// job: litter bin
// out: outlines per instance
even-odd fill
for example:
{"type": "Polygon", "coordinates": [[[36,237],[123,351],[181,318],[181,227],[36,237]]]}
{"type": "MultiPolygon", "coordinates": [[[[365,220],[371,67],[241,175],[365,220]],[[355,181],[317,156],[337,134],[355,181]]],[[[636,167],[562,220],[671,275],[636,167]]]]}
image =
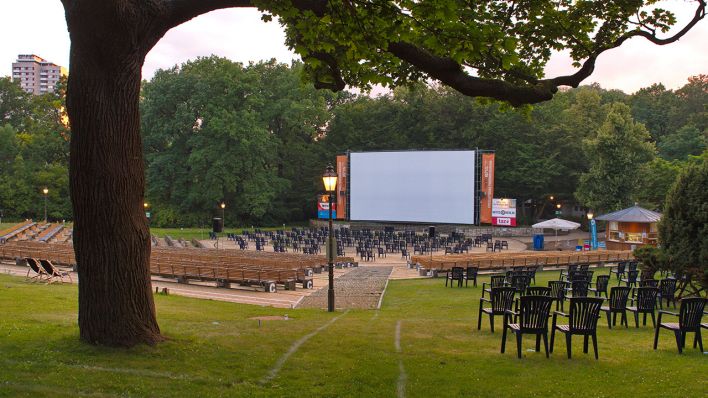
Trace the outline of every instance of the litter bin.
{"type": "Polygon", "coordinates": [[[542,234],[535,234],[533,238],[533,246],[534,250],[538,251],[544,249],[544,235],[542,234]]]}

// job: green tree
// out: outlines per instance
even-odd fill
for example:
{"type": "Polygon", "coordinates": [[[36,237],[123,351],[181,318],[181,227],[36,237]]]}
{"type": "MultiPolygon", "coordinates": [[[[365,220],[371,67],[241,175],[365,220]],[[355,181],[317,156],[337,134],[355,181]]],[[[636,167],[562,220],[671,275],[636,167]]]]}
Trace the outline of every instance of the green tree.
{"type": "Polygon", "coordinates": [[[661,211],[666,198],[666,194],[673,185],[677,177],[685,165],[684,163],[673,161],[668,161],[660,157],[656,157],[641,168],[636,196],[637,201],[644,207],[661,211]]]}
{"type": "Polygon", "coordinates": [[[674,133],[663,136],[657,145],[660,155],[666,159],[672,159],[685,160],[690,155],[698,155],[704,151],[708,145],[707,140],[708,130],[702,133],[694,126],[687,124],[674,133]]]}
{"type": "Polygon", "coordinates": [[[650,133],[654,141],[658,141],[668,134],[670,134],[677,126],[672,123],[672,116],[675,112],[678,101],[677,97],[671,90],[667,90],[662,84],[654,84],[649,87],[643,88],[636,92],[632,97],[632,114],[635,120],[644,124],[647,129],[650,133]]]}
{"type": "Polygon", "coordinates": [[[701,132],[705,135],[708,130],[708,74],[700,74],[700,75],[689,77],[688,83],[676,91],[676,95],[681,101],[677,107],[673,117],[676,120],[675,125],[680,126],[687,124],[695,126],[701,132]]]}
{"type": "Polygon", "coordinates": [[[650,136],[642,124],[634,122],[631,116],[629,107],[621,103],[616,103],[611,105],[606,119],[598,131],[597,136],[586,140],[585,144],[590,164],[590,168],[588,172],[581,175],[576,197],[584,205],[597,211],[612,211],[630,205],[635,199],[643,164],[654,158],[655,146],[649,142],[650,136]]]}
{"type": "Polygon", "coordinates": [[[270,224],[293,220],[303,220],[312,213],[323,164],[315,142],[332,116],[329,109],[339,95],[318,91],[302,82],[300,76],[301,63],[291,67],[271,61],[244,66],[222,58],[210,57],[188,62],[177,68],[158,72],[152,81],[143,85],[142,120],[147,168],[148,201],[152,204],[155,225],[195,225],[209,220],[223,200],[227,205],[227,225],[242,224],[270,224]]]}
{"type": "Polygon", "coordinates": [[[31,100],[32,96],[23,90],[20,86],[19,81],[14,81],[9,77],[0,77],[0,124],[8,124],[17,129],[23,129],[27,120],[30,116],[31,110],[31,100]]]}
{"type": "Polygon", "coordinates": [[[708,286],[708,161],[704,161],[700,164],[691,164],[682,172],[668,194],[665,202],[663,215],[659,225],[659,237],[661,245],[667,256],[668,265],[675,271],[682,273],[686,272],[702,279],[703,286],[708,286]]]}

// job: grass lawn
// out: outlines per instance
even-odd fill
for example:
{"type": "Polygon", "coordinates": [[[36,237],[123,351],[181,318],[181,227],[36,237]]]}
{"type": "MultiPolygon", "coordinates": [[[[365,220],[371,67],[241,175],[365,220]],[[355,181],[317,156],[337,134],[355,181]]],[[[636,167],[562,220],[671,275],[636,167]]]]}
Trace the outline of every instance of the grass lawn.
{"type": "MultiPolygon", "coordinates": [[[[562,334],[550,359],[543,354],[525,351],[533,346],[533,337],[525,339],[523,360],[516,359],[515,342],[509,337],[506,354],[500,354],[501,327],[492,335],[486,318],[481,331],[476,330],[477,310],[481,288],[445,289],[443,280],[390,281],[381,311],[350,311],[331,314],[318,310],[285,310],[159,295],[155,296],[160,326],[169,340],[155,347],[139,347],[128,350],[89,346],[78,341],[76,286],[31,284],[20,278],[0,275],[0,396],[89,396],[282,397],[395,397],[401,364],[406,376],[401,381],[407,397],[494,397],[517,396],[610,397],[641,396],[700,397],[708,392],[708,357],[689,346],[683,355],[678,355],[673,334],[663,330],[657,351],[652,350],[653,328],[639,327],[607,329],[605,318],[600,319],[599,336],[600,361],[582,353],[582,338],[574,338],[572,361],[567,359],[562,334]],[[260,328],[252,316],[289,314],[290,321],[265,321],[260,328]],[[395,347],[396,325],[400,322],[400,353],[395,347]],[[282,358],[298,341],[298,349],[282,363],[282,358]],[[270,380],[267,376],[279,362],[283,365],[270,380]]],[[[548,278],[556,278],[558,272],[539,274],[538,285],[545,285],[548,278]]]]}
{"type": "MultiPolygon", "coordinates": [[[[209,239],[209,233],[211,230],[211,225],[200,228],[191,227],[187,228],[150,228],[151,234],[159,237],[163,237],[167,235],[175,239],[182,238],[189,240],[193,238],[200,239],[209,239]]],[[[241,234],[243,230],[247,230],[251,231],[254,229],[250,227],[241,227],[237,228],[225,228],[221,236],[226,236],[226,233],[232,233],[241,234]]],[[[257,227],[263,231],[270,231],[280,229],[284,229],[280,226],[278,227],[257,227]]],[[[287,225],[285,228],[288,230],[293,227],[297,227],[301,228],[305,226],[305,224],[300,225],[287,225]]]]}
{"type": "Polygon", "coordinates": [[[0,223],[0,231],[5,230],[3,229],[10,228],[12,226],[18,224],[16,223],[9,223],[4,222],[0,223]]]}

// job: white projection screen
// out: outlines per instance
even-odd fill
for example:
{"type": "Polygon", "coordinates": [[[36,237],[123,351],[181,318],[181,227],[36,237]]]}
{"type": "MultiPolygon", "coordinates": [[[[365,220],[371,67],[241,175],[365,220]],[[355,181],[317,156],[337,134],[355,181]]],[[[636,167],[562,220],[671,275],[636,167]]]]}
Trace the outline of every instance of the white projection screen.
{"type": "Polygon", "coordinates": [[[391,151],[389,152],[350,152],[350,179],[349,183],[350,205],[350,220],[466,224],[475,224],[475,151],[391,151]]]}

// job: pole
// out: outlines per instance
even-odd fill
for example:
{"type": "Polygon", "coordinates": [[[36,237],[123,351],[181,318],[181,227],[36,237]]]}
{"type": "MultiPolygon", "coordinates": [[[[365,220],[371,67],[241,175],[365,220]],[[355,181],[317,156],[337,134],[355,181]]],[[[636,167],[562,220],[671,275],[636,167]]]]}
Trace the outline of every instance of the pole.
{"type": "Polygon", "coordinates": [[[45,192],[44,197],[44,219],[45,225],[47,222],[47,195],[45,192]]]}
{"type": "Polygon", "coordinates": [[[329,278],[328,297],[328,312],[333,312],[335,307],[334,304],[334,298],[335,300],[334,292],[333,271],[334,267],[333,238],[333,230],[332,207],[332,195],[330,192],[328,195],[329,208],[328,209],[329,216],[328,217],[329,228],[328,251],[328,274],[329,278]]]}

